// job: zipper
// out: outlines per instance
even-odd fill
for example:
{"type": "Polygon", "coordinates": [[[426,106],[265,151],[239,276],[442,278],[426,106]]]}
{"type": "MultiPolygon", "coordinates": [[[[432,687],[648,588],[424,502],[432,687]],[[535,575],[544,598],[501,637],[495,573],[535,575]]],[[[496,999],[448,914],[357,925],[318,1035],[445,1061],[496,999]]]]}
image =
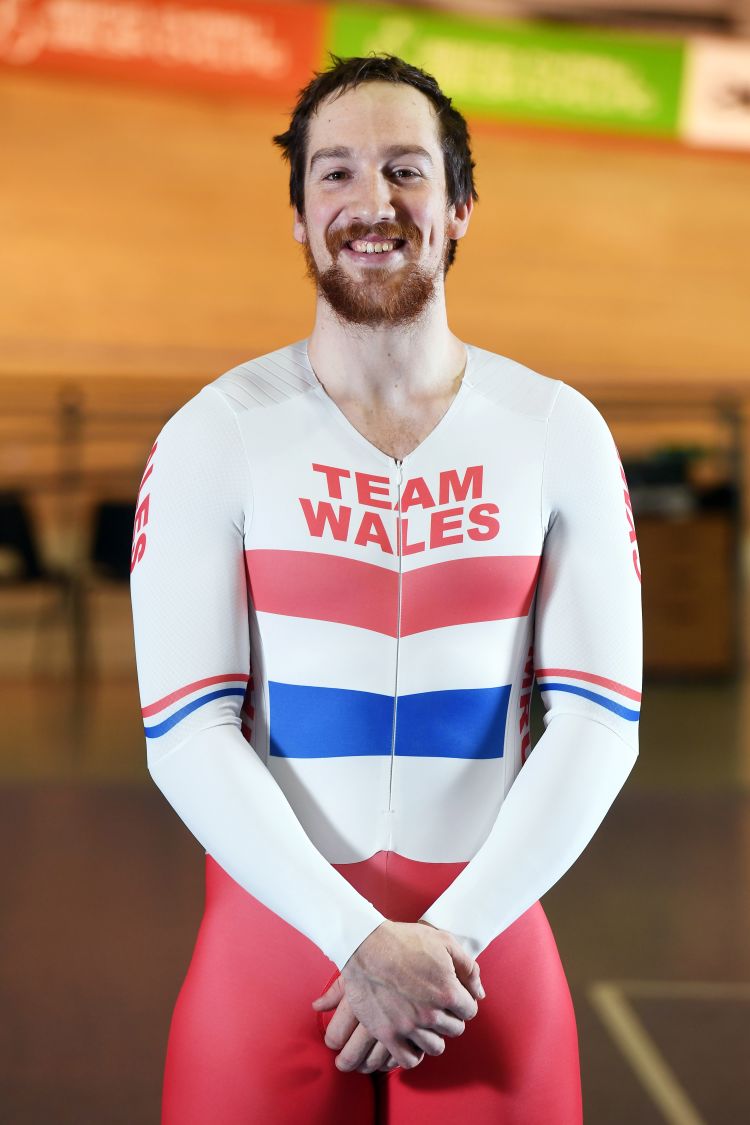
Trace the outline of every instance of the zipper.
{"type": "Polygon", "coordinates": [[[398,693],[398,682],[401,624],[402,604],[402,542],[401,519],[401,501],[403,461],[394,458],[397,469],[397,483],[398,495],[396,525],[396,537],[398,564],[396,649],[394,695],[388,802],[388,831],[387,854],[392,850],[393,835],[392,804],[393,780],[394,776],[398,693]]]}

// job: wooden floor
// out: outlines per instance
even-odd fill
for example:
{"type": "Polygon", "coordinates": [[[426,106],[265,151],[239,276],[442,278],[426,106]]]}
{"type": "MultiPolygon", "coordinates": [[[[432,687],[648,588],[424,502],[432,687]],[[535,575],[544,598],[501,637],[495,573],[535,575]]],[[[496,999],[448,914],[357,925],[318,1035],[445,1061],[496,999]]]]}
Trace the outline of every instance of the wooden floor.
{"type": "MultiPolygon", "coordinates": [[[[76,693],[66,678],[43,678],[1,682],[0,843],[5,860],[0,873],[0,1103],[8,1125],[158,1125],[161,1075],[171,1011],[190,957],[203,905],[203,852],[149,779],[134,675],[98,677],[76,693]]],[[[742,739],[742,690],[733,683],[645,686],[642,754],[627,786],[589,848],[544,901],[571,985],[579,1027],[586,1125],[735,1125],[750,1118],[746,1062],[750,1048],[750,812],[742,739]]]]}

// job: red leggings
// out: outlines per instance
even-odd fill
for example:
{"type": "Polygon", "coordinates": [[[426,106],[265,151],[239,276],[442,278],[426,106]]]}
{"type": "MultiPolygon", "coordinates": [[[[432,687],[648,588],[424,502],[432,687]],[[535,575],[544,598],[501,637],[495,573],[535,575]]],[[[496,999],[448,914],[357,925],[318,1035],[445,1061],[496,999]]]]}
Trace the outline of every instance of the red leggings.
{"type": "MultiPolygon", "coordinates": [[[[175,1006],[168,1038],[161,1125],[338,1125],[486,1125],[581,1125],[582,1115],[577,1032],[572,1001],[551,928],[538,901],[477,957],[486,996],[460,1037],[446,1037],[442,1056],[425,1056],[417,1068],[370,1075],[338,1071],[334,1063],[336,1052],[324,1044],[324,1028],[334,1012],[317,1013],[310,1005],[337,976],[336,967],[310,940],[246,892],[207,853],[205,910],[191,962],[175,1006]]],[[[364,862],[334,866],[387,917],[399,921],[416,921],[466,864],[421,863],[382,851],[364,862]]]]}

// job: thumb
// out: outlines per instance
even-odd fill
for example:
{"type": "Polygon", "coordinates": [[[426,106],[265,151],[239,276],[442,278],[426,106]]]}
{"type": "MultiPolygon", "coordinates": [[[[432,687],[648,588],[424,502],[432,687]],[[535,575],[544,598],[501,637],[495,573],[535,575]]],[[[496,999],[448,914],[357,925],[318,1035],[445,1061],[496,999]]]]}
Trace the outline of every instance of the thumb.
{"type": "Polygon", "coordinates": [[[339,975],[329,988],[320,996],[312,1001],[312,1006],[318,1011],[324,1011],[336,1007],[344,994],[344,988],[342,979],[339,975]]]}
{"type": "Polygon", "coordinates": [[[483,999],[485,995],[480,976],[480,968],[477,962],[465,949],[457,939],[452,938],[450,945],[450,952],[454,962],[454,969],[459,980],[475,998],[483,999]]]}

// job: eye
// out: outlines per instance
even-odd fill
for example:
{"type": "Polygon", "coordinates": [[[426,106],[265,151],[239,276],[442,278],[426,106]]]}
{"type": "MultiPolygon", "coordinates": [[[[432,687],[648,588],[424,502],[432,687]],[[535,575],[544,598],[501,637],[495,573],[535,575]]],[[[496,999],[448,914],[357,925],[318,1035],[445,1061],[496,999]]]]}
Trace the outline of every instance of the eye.
{"type": "Polygon", "coordinates": [[[332,177],[336,176],[345,176],[346,172],[342,170],[334,170],[323,176],[323,180],[331,180],[332,177]]]}
{"type": "Polygon", "coordinates": [[[406,168],[398,168],[393,170],[393,175],[399,178],[414,178],[419,176],[419,173],[412,169],[406,168]]]}

